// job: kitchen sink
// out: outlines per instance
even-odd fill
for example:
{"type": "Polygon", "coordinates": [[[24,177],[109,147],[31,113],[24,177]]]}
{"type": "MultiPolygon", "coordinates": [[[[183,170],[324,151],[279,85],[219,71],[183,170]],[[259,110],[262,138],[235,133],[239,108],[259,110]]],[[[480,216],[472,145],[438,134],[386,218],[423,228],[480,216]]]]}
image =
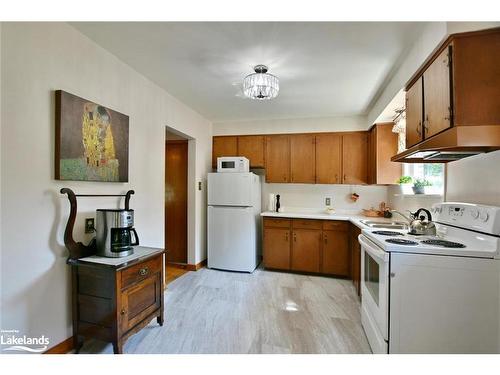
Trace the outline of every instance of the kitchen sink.
{"type": "Polygon", "coordinates": [[[360,220],[361,223],[367,226],[372,228],[393,229],[408,229],[408,224],[404,222],[389,222],[370,220],[360,220]]]}

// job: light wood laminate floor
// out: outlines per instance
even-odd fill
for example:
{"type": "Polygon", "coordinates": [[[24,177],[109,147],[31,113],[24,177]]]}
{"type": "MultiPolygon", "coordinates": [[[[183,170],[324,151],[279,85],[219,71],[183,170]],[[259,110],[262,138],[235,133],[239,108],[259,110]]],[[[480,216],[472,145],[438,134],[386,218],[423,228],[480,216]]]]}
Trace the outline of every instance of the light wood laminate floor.
{"type": "MultiPolygon", "coordinates": [[[[124,353],[310,353],[370,353],[370,348],[360,322],[360,305],[350,280],[276,272],[259,269],[252,274],[246,274],[202,269],[196,272],[189,272],[170,283],[165,292],[165,322],[163,327],[157,326],[156,319],[140,332],[128,339],[124,347],[124,353]]],[[[87,340],[82,348],[81,353],[112,353],[112,345],[94,340],[87,340]]]]}

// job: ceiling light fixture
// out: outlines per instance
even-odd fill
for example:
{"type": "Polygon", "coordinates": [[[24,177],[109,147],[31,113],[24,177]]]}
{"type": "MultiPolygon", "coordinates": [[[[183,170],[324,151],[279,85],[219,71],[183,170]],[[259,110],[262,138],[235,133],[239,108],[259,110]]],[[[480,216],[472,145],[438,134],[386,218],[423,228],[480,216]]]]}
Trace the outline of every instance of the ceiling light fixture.
{"type": "Polygon", "coordinates": [[[279,90],[279,79],[275,76],[267,73],[268,67],[264,65],[256,65],[254,68],[255,72],[245,77],[243,83],[243,91],[245,96],[252,99],[261,100],[267,100],[275,98],[278,94],[279,90]]]}

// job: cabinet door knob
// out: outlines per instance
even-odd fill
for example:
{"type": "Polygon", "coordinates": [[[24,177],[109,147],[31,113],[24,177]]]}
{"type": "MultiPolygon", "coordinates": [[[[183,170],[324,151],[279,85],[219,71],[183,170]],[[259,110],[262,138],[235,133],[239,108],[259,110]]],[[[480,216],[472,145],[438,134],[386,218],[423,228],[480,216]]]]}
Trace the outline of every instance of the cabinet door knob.
{"type": "Polygon", "coordinates": [[[121,315],[125,315],[125,309],[122,309],[120,312],[121,315]]]}
{"type": "Polygon", "coordinates": [[[141,268],[138,273],[139,273],[140,276],[144,276],[147,275],[149,271],[148,267],[143,267],[145,268],[141,268]]]}
{"type": "Polygon", "coordinates": [[[296,242],[296,235],[295,231],[293,235],[294,239],[294,242],[296,242]]]}
{"type": "Polygon", "coordinates": [[[289,236],[287,231],[285,234],[285,239],[288,243],[289,236]]]}

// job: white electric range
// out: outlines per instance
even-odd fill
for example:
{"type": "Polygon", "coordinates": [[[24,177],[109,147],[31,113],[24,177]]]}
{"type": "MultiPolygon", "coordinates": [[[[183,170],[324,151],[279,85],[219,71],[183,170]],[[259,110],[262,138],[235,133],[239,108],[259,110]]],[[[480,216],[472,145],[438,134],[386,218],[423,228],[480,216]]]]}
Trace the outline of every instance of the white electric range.
{"type": "Polygon", "coordinates": [[[373,353],[500,353],[500,207],[487,206],[461,203],[442,203],[433,206],[432,210],[437,229],[436,236],[420,236],[410,235],[403,230],[364,229],[359,237],[362,250],[361,285],[362,303],[362,323],[373,353]]]}

